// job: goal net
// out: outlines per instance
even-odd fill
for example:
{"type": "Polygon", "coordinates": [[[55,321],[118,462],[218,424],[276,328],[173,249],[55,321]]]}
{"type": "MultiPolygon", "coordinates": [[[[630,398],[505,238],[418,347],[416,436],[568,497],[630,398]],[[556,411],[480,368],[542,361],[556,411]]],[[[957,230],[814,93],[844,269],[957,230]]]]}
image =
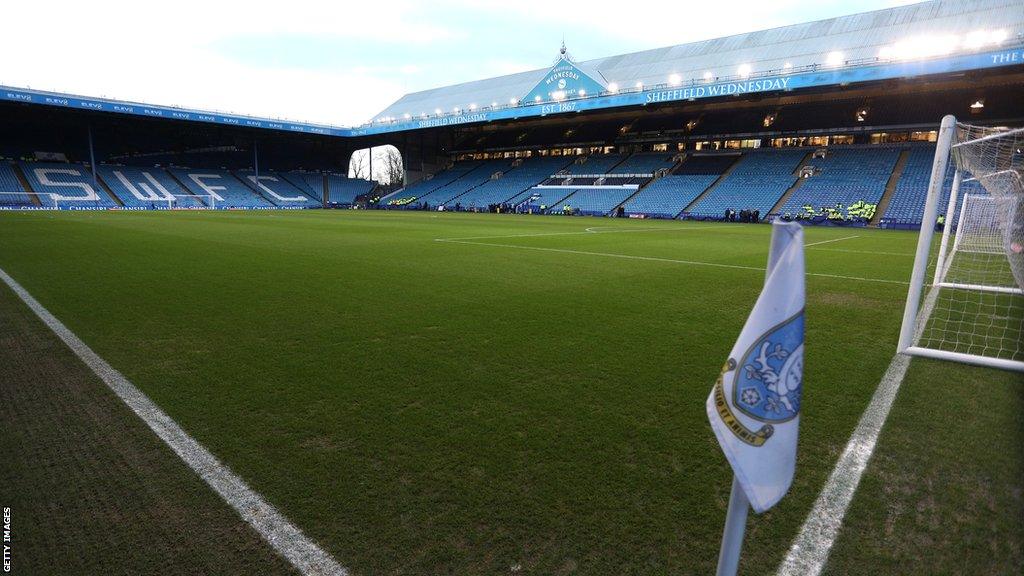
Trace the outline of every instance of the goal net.
{"type": "Polygon", "coordinates": [[[1021,177],[1024,170],[1024,131],[957,124],[951,116],[943,120],[935,158],[900,341],[900,352],[1015,370],[1024,371],[1024,184],[1021,177]],[[941,229],[941,237],[936,239],[936,228],[941,229]]]}
{"type": "Polygon", "coordinates": [[[172,209],[184,210],[207,209],[217,209],[217,204],[216,197],[209,195],[195,195],[190,194],[186,195],[174,195],[172,199],[168,199],[167,204],[167,208],[172,209]]]}

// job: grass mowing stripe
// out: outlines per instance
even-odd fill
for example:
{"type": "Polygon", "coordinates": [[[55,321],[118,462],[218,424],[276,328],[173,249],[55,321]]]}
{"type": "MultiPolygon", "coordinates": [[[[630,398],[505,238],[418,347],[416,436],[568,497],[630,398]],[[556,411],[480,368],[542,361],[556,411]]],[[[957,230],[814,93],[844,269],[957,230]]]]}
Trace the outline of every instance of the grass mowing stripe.
{"type": "MultiPolygon", "coordinates": [[[[565,249],[480,242],[456,239],[433,239],[436,242],[509,248],[538,251],[575,254],[625,259],[703,266],[764,272],[764,267],[749,266],[656,257],[565,249]]],[[[906,281],[829,274],[825,273],[807,273],[808,276],[869,282],[903,285],[908,285],[906,281]]]]}
{"type": "Polygon", "coordinates": [[[0,279],[123,401],[192,469],[231,506],[276,550],[306,576],[346,576],[347,571],[257,493],[186,432],[143,393],[98,355],[44,307],[16,281],[0,268],[0,279]]]}

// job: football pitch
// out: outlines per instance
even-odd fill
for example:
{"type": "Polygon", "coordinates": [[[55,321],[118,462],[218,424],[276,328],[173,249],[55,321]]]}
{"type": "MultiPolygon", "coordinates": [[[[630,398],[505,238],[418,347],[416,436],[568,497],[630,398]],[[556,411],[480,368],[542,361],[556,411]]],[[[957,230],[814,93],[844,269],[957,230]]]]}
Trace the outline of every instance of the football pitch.
{"type": "MultiPolygon", "coordinates": [[[[270,212],[0,213],[0,266],[64,324],[353,574],[713,574],[732,477],[704,413],[706,397],[761,288],[771,228],[764,225],[422,212],[278,211],[270,212]]],[[[93,378],[5,286],[0,285],[0,459],[0,505],[12,507],[24,573],[157,572],[286,573],[291,569],[276,557],[100,384],[76,387],[76,404],[100,403],[102,434],[94,417],[65,421],[59,374],[93,378]],[[135,534],[163,534],[166,517],[147,509],[137,490],[153,492],[163,485],[184,492],[164,502],[195,537],[142,541],[135,534]],[[27,457],[55,441],[39,422],[80,427],[83,446],[27,457]],[[144,472],[134,456],[123,466],[84,466],[82,453],[146,454],[144,472]],[[113,485],[120,496],[95,499],[98,487],[113,485]],[[82,549],[98,556],[83,566],[82,549]],[[175,569],[182,554],[194,564],[175,569]]],[[[828,574],[943,573],[1019,574],[1024,567],[1024,384],[1019,374],[914,358],[825,568],[828,574]]],[[[807,293],[804,381],[798,462],[792,490],[776,508],[749,521],[740,574],[774,574],[811,509],[894,355],[918,234],[855,228],[806,228],[807,293]]]]}

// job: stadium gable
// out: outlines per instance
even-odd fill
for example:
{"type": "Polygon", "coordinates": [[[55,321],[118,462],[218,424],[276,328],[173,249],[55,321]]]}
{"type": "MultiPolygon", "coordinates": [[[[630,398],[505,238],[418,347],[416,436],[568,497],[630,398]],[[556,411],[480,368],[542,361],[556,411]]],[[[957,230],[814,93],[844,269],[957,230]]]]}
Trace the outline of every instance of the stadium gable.
{"type": "Polygon", "coordinates": [[[353,136],[594,109],[640,105],[672,98],[676,89],[695,88],[691,92],[678,92],[678,97],[686,99],[733,93],[795,89],[986,68],[1024,62],[1024,54],[1014,48],[1024,43],[1024,12],[1014,0],[940,0],[579,62],[575,65],[593,71],[608,83],[602,93],[587,92],[582,98],[569,95],[538,104],[531,89],[549,72],[545,68],[408,94],[380,112],[371,125],[353,130],[353,136]],[[789,86],[778,87],[780,78],[791,78],[789,86]],[[771,83],[757,82],[770,77],[771,83]]]}

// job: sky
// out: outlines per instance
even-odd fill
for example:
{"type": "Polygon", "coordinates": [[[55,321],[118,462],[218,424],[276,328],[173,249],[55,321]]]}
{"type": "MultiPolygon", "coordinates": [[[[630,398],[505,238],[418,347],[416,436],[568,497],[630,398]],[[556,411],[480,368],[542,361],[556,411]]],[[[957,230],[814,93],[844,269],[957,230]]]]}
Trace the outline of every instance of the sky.
{"type": "Polygon", "coordinates": [[[905,0],[798,0],[702,2],[646,0],[638,10],[624,10],[629,2],[516,0],[512,2],[374,0],[352,3],[299,0],[235,3],[187,0],[175,2],[59,1],[15,2],[3,8],[6,25],[0,37],[0,50],[9,56],[0,63],[0,84],[158,104],[346,126],[362,125],[405,93],[552,65],[563,38],[573,58],[583,60],[911,3],[905,0]]]}

